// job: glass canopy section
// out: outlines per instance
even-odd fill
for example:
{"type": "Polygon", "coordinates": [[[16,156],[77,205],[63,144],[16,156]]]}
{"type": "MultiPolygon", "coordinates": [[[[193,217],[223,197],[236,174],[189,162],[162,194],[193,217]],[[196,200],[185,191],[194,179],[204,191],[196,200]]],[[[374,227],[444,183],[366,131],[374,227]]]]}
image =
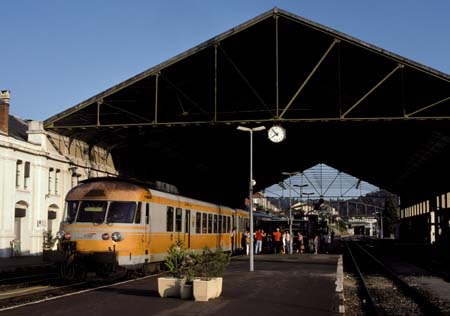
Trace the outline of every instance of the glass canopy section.
{"type": "Polygon", "coordinates": [[[272,197],[277,198],[290,196],[296,199],[316,199],[320,198],[345,200],[365,196],[370,193],[380,191],[380,188],[362,180],[324,164],[320,163],[304,171],[292,172],[281,172],[286,177],[282,182],[273,185],[261,191],[266,197],[272,197]]]}

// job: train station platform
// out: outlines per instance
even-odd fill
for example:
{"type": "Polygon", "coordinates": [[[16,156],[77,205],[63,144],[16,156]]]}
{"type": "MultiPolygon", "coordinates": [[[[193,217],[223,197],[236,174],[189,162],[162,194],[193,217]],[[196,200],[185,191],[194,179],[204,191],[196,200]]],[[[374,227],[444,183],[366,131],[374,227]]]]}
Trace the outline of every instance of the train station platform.
{"type": "Polygon", "coordinates": [[[2,316],[23,315],[28,313],[57,316],[93,315],[140,315],[145,314],[163,316],[182,316],[212,315],[217,316],[256,315],[260,316],[277,315],[306,315],[315,316],[342,315],[339,310],[342,299],[337,291],[342,285],[342,256],[330,254],[299,254],[285,255],[278,254],[274,255],[254,255],[254,271],[249,272],[249,256],[235,256],[223,277],[223,289],[220,297],[204,302],[198,302],[176,298],[160,298],[157,287],[157,276],[152,276],[115,285],[87,292],[2,311],[2,316]]]}
{"type": "Polygon", "coordinates": [[[8,273],[17,272],[36,269],[37,270],[41,269],[49,268],[53,266],[52,264],[44,261],[42,255],[37,255],[35,256],[18,256],[12,257],[0,258],[0,273],[8,273]]]}

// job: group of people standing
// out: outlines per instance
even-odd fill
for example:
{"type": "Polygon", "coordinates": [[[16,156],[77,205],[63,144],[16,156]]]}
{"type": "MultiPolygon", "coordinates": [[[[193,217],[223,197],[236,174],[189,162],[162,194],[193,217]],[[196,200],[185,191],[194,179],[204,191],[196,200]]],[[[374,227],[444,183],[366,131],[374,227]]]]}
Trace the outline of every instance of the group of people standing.
{"type": "Polygon", "coordinates": [[[281,233],[279,228],[278,227],[274,233],[273,232],[274,248],[274,253],[290,254],[291,245],[292,241],[292,237],[289,232],[290,231],[286,230],[282,233],[281,233]]]}
{"type": "MultiPolygon", "coordinates": [[[[278,227],[272,234],[266,233],[262,229],[258,229],[254,234],[254,254],[261,254],[263,251],[263,240],[265,246],[266,252],[272,253],[291,254],[291,245],[293,242],[293,237],[290,235],[289,230],[284,230],[282,233],[278,227]]],[[[334,232],[331,233],[332,236],[315,234],[313,238],[309,239],[309,241],[306,241],[300,230],[295,237],[297,242],[294,252],[299,253],[304,253],[308,251],[317,254],[319,250],[328,253],[330,243],[331,243],[334,236],[334,232]]],[[[250,239],[250,233],[248,230],[242,235],[241,242],[241,246],[247,255],[249,255],[250,239]]]]}
{"type": "MultiPolygon", "coordinates": [[[[262,229],[258,229],[254,234],[254,238],[255,244],[254,254],[258,254],[262,253],[262,249],[263,239],[267,237],[267,234],[262,229]]],[[[242,236],[241,243],[242,249],[245,249],[247,255],[249,255],[250,239],[250,232],[247,230],[242,236]]]]}

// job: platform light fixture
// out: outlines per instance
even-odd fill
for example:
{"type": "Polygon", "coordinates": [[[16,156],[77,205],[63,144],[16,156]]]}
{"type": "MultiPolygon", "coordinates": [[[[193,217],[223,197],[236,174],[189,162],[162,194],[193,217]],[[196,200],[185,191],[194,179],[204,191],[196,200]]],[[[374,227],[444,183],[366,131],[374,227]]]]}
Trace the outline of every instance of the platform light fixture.
{"type": "Polygon", "coordinates": [[[265,130],[265,126],[260,126],[251,128],[240,126],[236,128],[241,131],[245,131],[250,133],[250,173],[249,190],[250,224],[250,243],[249,247],[250,257],[250,271],[254,271],[254,252],[253,243],[254,237],[253,232],[254,234],[253,219],[253,187],[255,184],[253,177],[253,132],[265,130]]]}

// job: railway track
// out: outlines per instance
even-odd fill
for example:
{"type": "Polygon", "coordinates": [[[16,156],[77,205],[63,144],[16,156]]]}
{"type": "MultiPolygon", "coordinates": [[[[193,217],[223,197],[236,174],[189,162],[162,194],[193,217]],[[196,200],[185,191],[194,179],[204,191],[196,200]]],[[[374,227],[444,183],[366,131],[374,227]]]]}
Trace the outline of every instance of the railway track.
{"type": "Polygon", "coordinates": [[[0,311],[14,308],[18,306],[32,304],[39,301],[48,300],[102,288],[107,287],[122,283],[130,282],[144,278],[156,276],[158,274],[145,276],[131,275],[118,279],[106,281],[76,281],[70,282],[62,280],[56,272],[44,273],[31,275],[17,276],[0,279],[0,311]]]}
{"type": "Polygon", "coordinates": [[[365,249],[353,241],[344,241],[346,249],[356,273],[360,279],[361,287],[361,294],[365,309],[366,315],[374,315],[378,316],[385,315],[444,315],[439,308],[432,303],[429,298],[424,295],[414,287],[412,287],[382,262],[375,257],[365,249]]]}
{"type": "Polygon", "coordinates": [[[79,290],[90,285],[86,282],[67,283],[60,279],[57,273],[43,273],[41,274],[35,274],[20,276],[16,276],[8,278],[4,278],[0,280],[0,310],[13,306],[40,300],[50,297],[60,295],[79,290]]]}

